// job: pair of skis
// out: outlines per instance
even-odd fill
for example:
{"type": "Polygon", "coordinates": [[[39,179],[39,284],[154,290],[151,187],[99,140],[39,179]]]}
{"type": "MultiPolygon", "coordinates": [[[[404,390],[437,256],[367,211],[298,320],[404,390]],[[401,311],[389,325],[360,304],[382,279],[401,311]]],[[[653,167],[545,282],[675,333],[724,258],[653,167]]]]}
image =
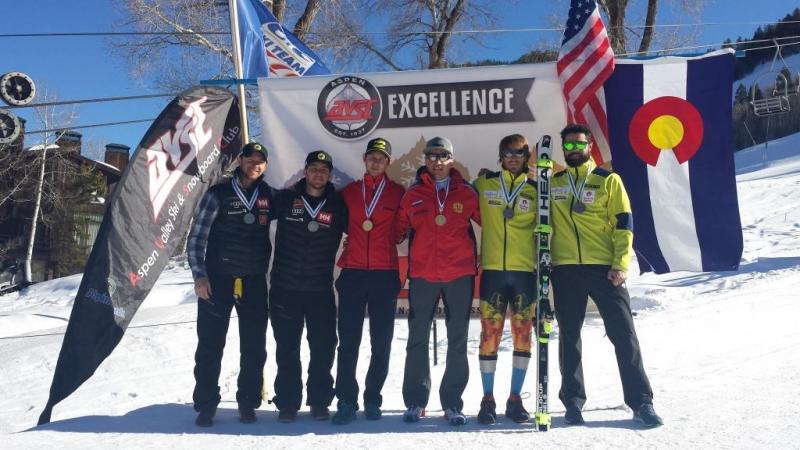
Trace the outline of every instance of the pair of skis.
{"type": "Polygon", "coordinates": [[[537,165],[538,222],[535,231],[538,243],[536,328],[537,328],[537,353],[538,357],[537,376],[536,408],[534,419],[537,431],[548,431],[551,425],[551,418],[548,405],[548,346],[552,328],[553,314],[549,300],[549,294],[551,267],[550,238],[552,230],[550,222],[550,180],[553,168],[551,139],[550,135],[544,135],[537,145],[537,165]]]}

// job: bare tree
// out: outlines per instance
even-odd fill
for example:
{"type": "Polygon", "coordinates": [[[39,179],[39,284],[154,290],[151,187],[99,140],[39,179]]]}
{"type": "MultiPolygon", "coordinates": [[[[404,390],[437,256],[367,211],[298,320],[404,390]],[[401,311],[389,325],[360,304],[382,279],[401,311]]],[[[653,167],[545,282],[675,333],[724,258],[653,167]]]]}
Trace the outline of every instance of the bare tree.
{"type": "Polygon", "coordinates": [[[34,204],[26,253],[24,273],[26,282],[32,282],[32,274],[31,265],[39,216],[41,209],[41,203],[44,185],[48,150],[50,150],[50,142],[55,142],[72,122],[75,116],[74,110],[60,108],[45,104],[54,102],[54,95],[49,95],[46,89],[40,97],[45,106],[36,107],[36,114],[45,131],[38,159],[39,169],[39,175],[34,192],[34,204]]]}
{"type": "Polygon", "coordinates": [[[616,54],[626,54],[633,52],[644,54],[650,51],[654,43],[659,43],[662,48],[670,48],[688,44],[696,40],[701,28],[686,26],[692,22],[698,22],[707,0],[599,0],[598,3],[601,10],[607,18],[608,32],[612,48],[616,54]],[[676,16],[682,18],[683,26],[679,27],[672,27],[659,30],[656,26],[659,7],[664,7],[673,9],[676,16]]]}
{"type": "MultiPolygon", "coordinates": [[[[456,50],[464,44],[482,45],[479,35],[474,33],[460,33],[464,31],[495,29],[498,16],[498,2],[486,0],[352,0],[345,12],[334,17],[326,17],[322,24],[322,32],[339,38],[326,40],[331,46],[328,50],[332,52],[336,60],[345,63],[365,57],[375,66],[399,70],[410,68],[441,68],[449,66],[448,51],[456,50]],[[383,30],[373,28],[371,24],[386,21],[389,25],[383,30]],[[369,18],[365,20],[363,11],[371,11],[369,18]]],[[[517,2],[513,0],[506,3],[505,7],[512,7],[517,2]]]]}

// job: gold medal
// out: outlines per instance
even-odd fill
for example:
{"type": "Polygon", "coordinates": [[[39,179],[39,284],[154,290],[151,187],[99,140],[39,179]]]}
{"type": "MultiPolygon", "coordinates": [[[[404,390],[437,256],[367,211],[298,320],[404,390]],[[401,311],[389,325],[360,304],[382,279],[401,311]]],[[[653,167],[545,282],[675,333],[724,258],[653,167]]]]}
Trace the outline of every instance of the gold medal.
{"type": "Polygon", "coordinates": [[[438,226],[442,226],[446,224],[447,220],[444,214],[438,214],[435,218],[435,222],[438,226]]]}
{"type": "Polygon", "coordinates": [[[371,231],[373,229],[374,225],[374,224],[370,219],[366,219],[362,224],[362,229],[367,232],[371,231]]]}

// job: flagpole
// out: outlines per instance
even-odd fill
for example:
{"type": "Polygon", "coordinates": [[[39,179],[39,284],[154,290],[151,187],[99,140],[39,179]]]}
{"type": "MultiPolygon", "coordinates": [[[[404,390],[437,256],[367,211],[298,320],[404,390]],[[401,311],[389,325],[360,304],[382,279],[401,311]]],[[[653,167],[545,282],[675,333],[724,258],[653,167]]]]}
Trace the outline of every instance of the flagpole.
{"type": "Polygon", "coordinates": [[[236,76],[239,98],[239,104],[242,127],[242,143],[245,144],[249,142],[249,133],[247,116],[245,87],[243,83],[243,74],[239,36],[237,0],[228,0],[231,25],[231,34],[235,72],[236,76]]]}

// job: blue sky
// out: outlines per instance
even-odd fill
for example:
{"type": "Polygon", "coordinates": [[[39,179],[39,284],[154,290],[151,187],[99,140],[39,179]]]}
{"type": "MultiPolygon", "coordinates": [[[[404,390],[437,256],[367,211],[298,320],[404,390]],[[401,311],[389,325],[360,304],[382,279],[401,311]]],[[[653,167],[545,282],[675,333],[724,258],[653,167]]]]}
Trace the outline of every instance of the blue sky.
{"type": "MultiPolygon", "coordinates": [[[[12,71],[25,72],[33,78],[39,89],[45,88],[61,100],[66,100],[150,94],[164,91],[131,78],[123,60],[110,54],[108,37],[36,37],[18,38],[0,37],[3,50],[0,59],[0,74],[12,71]]],[[[113,0],[82,0],[69,2],[61,0],[28,0],[16,2],[11,15],[7,9],[0,17],[0,34],[20,33],[124,31],[113,26],[121,17],[118,2],[113,0]]],[[[702,17],[702,22],[721,22],[727,25],[705,26],[697,44],[719,44],[727,37],[750,36],[759,23],[768,23],[783,17],[798,5],[797,0],[742,1],[738,0],[709,0],[702,17]]],[[[78,116],[73,125],[81,125],[154,118],[168,102],[168,98],[81,105],[74,107],[78,116]]],[[[566,14],[568,1],[519,0],[516,7],[506,9],[497,28],[519,28],[550,27],[549,17],[566,14]]],[[[486,47],[478,58],[514,59],[541,42],[559,42],[560,33],[533,32],[529,33],[500,33],[489,35],[485,38],[486,47]]],[[[84,134],[84,141],[101,147],[110,142],[122,143],[134,149],[150,124],[144,123],[77,130],[84,134]]],[[[658,18],[658,24],[683,23],[665,4],[661,6],[658,18]]],[[[41,129],[31,109],[15,109],[14,113],[28,120],[27,130],[41,129]]],[[[32,145],[41,138],[32,134],[26,140],[26,145],[32,145]]]]}

